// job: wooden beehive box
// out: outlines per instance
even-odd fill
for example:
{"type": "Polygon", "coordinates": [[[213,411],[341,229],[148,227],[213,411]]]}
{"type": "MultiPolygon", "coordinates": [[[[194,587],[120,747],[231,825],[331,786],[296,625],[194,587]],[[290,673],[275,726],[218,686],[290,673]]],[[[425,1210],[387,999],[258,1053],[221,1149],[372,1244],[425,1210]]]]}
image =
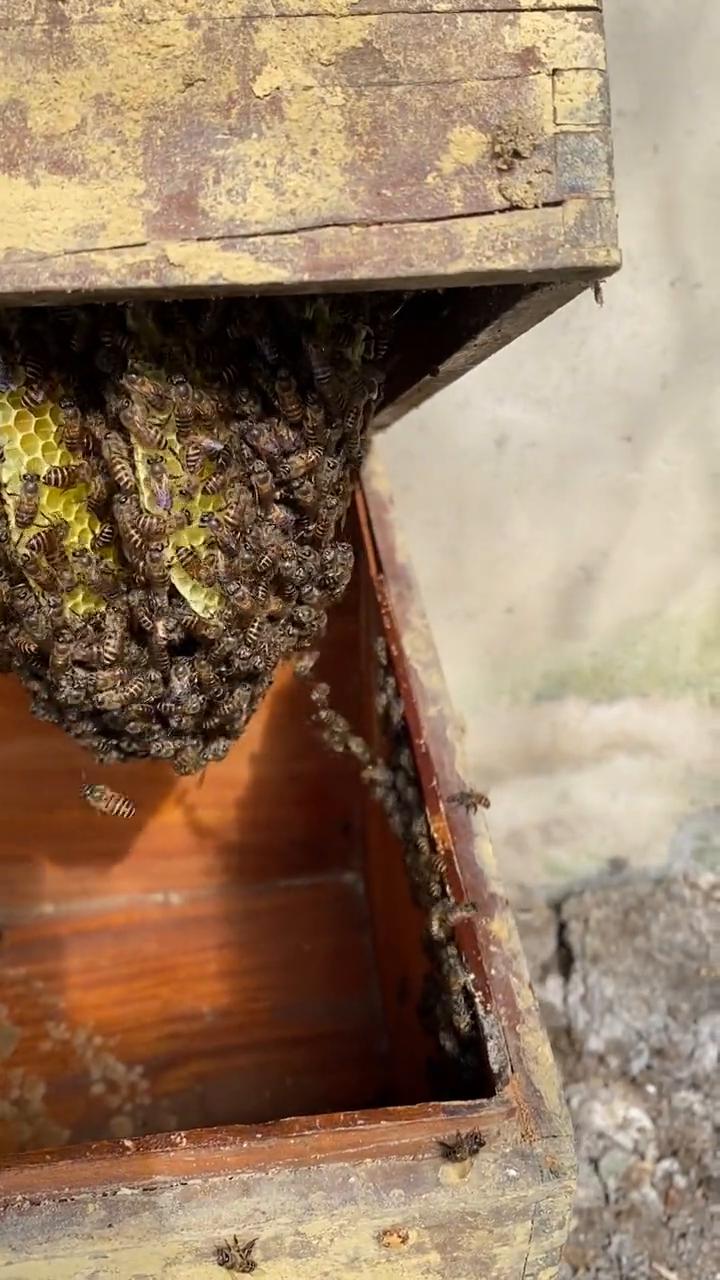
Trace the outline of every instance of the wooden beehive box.
{"type": "MultiPolygon", "coordinates": [[[[461,1090],[432,1068],[436,1050],[416,1010],[428,964],[427,921],[410,899],[401,848],[348,758],[326,754],[309,726],[307,691],[284,671],[242,741],[200,786],[155,764],[123,766],[112,778],[138,802],[137,824],[93,827],[78,806],[83,754],[53,728],[31,720],[20,688],[3,678],[0,1050],[0,1271],[10,1280],[195,1280],[220,1274],[216,1250],[235,1236],[267,1280],[335,1280],[378,1272],[397,1277],[551,1280],[566,1232],[574,1173],[570,1124],[483,826],[447,801],[459,787],[437,659],[394,536],[382,484],[369,472],[354,527],[359,566],[353,590],[333,617],[321,664],[340,708],[382,747],[374,694],[375,638],[387,636],[436,847],[453,901],[478,908],[452,931],[472,985],[479,1054],[461,1090]],[[472,1160],[442,1160],[440,1145],[458,1132],[477,1132],[485,1143],[472,1160]]],[[[382,289],[408,290],[379,420],[382,426],[618,267],[600,0],[442,0],[319,0],[0,0],[0,192],[0,302],[31,303],[250,292],[382,289]]]]}
{"type": "Polygon", "coordinates": [[[426,916],[410,898],[401,847],[350,758],[326,753],[308,720],[309,692],[288,670],[280,676],[241,742],[204,779],[178,779],[162,763],[127,764],[107,771],[137,802],[132,825],[88,818],[77,791],[85,756],[59,729],[33,720],[13,679],[2,678],[2,1007],[0,1011],[0,1272],[10,1280],[193,1280],[220,1274],[215,1253],[225,1240],[256,1241],[251,1259],[267,1280],[375,1275],[508,1279],[554,1276],[567,1226],[574,1168],[569,1120],[483,826],[448,800],[459,787],[439,667],[407,567],[395,542],[383,487],[371,469],[353,523],[359,564],[351,592],[332,618],[320,665],[340,709],[380,749],[384,740],[376,702],[376,638],[386,638],[434,840],[453,903],[474,903],[477,910],[450,930],[472,990],[473,1056],[461,1083],[443,1072],[437,1044],[418,1014],[431,961],[426,916]],[[484,1144],[473,1158],[457,1163],[443,1159],[441,1147],[457,1133],[480,1133],[484,1144]]]}
{"type": "Polygon", "coordinates": [[[0,299],[33,302],[125,297],[129,295],[393,288],[423,291],[403,313],[401,338],[389,377],[382,426],[618,267],[601,0],[389,0],[0,0],[0,191],[0,299]]]}

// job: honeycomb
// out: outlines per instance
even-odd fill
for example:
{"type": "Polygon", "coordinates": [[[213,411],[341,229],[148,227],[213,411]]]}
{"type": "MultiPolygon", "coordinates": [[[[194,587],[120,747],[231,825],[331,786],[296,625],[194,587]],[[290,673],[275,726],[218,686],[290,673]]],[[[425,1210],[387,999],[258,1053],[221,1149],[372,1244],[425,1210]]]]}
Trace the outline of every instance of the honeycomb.
{"type": "MultiPolygon", "coordinates": [[[[21,555],[29,539],[34,533],[46,527],[52,518],[62,517],[69,523],[63,543],[69,553],[76,549],[89,548],[101,522],[86,506],[88,487],[84,482],[66,491],[41,484],[37,517],[26,530],[17,530],[15,515],[23,474],[33,474],[42,477],[51,467],[82,461],[63,446],[57,431],[64,418],[57,405],[46,402],[31,409],[22,406],[22,390],[0,393],[0,446],[3,460],[0,469],[3,499],[16,549],[21,555]]],[[[104,602],[86,586],[78,585],[65,598],[65,607],[80,615],[104,608],[104,602]]],[[[39,586],[30,578],[32,585],[40,592],[39,586]]]]}
{"type": "Polygon", "coordinates": [[[33,714],[60,725],[103,763],[146,757],[169,760],[180,774],[194,772],[223,757],[264,695],[280,662],[312,647],[327,625],[327,608],[342,596],[352,571],[352,548],[342,540],[342,524],[365,451],[400,295],[355,298],[242,299],[3,311],[0,320],[0,670],[15,672],[31,693],[33,714]],[[83,478],[51,476],[51,468],[76,466],[83,478]],[[37,496],[28,485],[28,477],[38,477],[37,496]]]}

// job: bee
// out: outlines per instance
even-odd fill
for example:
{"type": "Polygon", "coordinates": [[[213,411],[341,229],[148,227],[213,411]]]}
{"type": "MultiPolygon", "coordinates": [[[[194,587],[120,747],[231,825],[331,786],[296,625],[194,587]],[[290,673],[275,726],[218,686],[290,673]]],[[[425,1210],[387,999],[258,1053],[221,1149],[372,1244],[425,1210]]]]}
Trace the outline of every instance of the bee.
{"type": "Polygon", "coordinates": [[[475,815],[479,808],[489,809],[490,805],[490,801],[484,793],[474,789],[463,789],[453,794],[448,797],[448,803],[464,808],[466,812],[475,815]]]}
{"type": "Polygon", "coordinates": [[[151,422],[145,410],[136,402],[127,398],[123,401],[118,415],[121,423],[128,431],[136,443],[145,449],[161,451],[167,447],[167,437],[161,426],[157,423],[151,422]]]}
{"type": "Polygon", "coordinates": [[[314,392],[310,392],[305,397],[303,420],[305,438],[310,445],[318,444],[326,435],[325,413],[319,398],[314,392]]]}
{"type": "Polygon", "coordinates": [[[126,371],[120,381],[125,390],[129,393],[128,399],[139,407],[138,401],[142,402],[142,409],[146,409],[145,418],[149,414],[154,424],[167,423],[172,410],[172,398],[166,387],[158,381],[146,375],[136,371],[126,371]]]}
{"type": "Polygon", "coordinates": [[[81,794],[89,806],[99,812],[111,817],[132,818],[135,813],[135,805],[129,798],[103,784],[85,784],[82,789],[81,794]]]}
{"type": "Polygon", "coordinates": [[[205,728],[211,731],[232,720],[237,717],[243,717],[250,703],[252,696],[252,689],[250,684],[242,682],[221,700],[215,710],[205,718],[205,728]]]}
{"type": "Polygon", "coordinates": [[[49,661],[49,672],[55,679],[67,671],[75,652],[76,642],[75,637],[71,631],[64,630],[57,635],[51,650],[49,661]]]}
{"type": "Polygon", "coordinates": [[[321,447],[316,445],[305,451],[290,456],[280,467],[278,471],[279,477],[284,481],[295,481],[315,472],[323,455],[321,447]]]}
{"type": "Polygon", "coordinates": [[[326,396],[335,378],[335,373],[329,353],[326,347],[320,344],[309,342],[307,346],[308,355],[316,384],[326,396]]]}
{"type": "Polygon", "coordinates": [[[192,473],[199,471],[205,461],[212,459],[218,468],[228,465],[231,459],[231,454],[227,443],[207,435],[196,434],[187,439],[184,458],[186,469],[192,473]]]}
{"type": "Polygon", "coordinates": [[[281,534],[292,534],[295,526],[296,518],[291,509],[283,504],[277,502],[273,504],[268,513],[268,518],[274,528],[281,534]]]}
{"type": "Polygon", "coordinates": [[[92,549],[96,552],[108,548],[113,544],[115,535],[114,525],[103,521],[93,537],[92,544],[92,549]]]}
{"type": "Polygon", "coordinates": [[[134,675],[123,685],[115,684],[108,689],[102,690],[96,695],[96,704],[99,709],[111,712],[120,710],[132,703],[140,702],[147,693],[148,686],[145,672],[134,675]]]}
{"type": "Polygon", "coordinates": [[[148,638],[148,645],[152,662],[166,681],[169,677],[170,671],[170,660],[168,646],[167,628],[164,619],[160,616],[156,616],[153,621],[153,625],[148,638]]]}
{"type": "Polygon", "coordinates": [[[247,586],[242,583],[231,581],[223,581],[223,588],[232,605],[233,613],[238,616],[241,620],[253,618],[256,612],[257,606],[256,598],[247,586]]]}
{"type": "Polygon", "coordinates": [[[72,564],[76,569],[80,579],[92,590],[99,595],[109,599],[116,597],[122,592],[123,588],[122,578],[118,570],[107,561],[99,563],[91,553],[86,548],[78,548],[72,552],[72,564]]]}
{"type": "Polygon", "coordinates": [[[292,500],[304,515],[311,516],[317,512],[320,496],[313,480],[304,478],[292,485],[292,500]]]}
{"type": "Polygon", "coordinates": [[[156,504],[162,511],[169,512],[172,508],[172,491],[170,486],[168,473],[163,458],[153,457],[147,461],[147,467],[150,478],[150,487],[156,504]]]}
{"type": "Polygon", "coordinates": [[[151,514],[142,508],[136,495],[120,494],[113,499],[113,508],[123,533],[136,533],[143,542],[153,542],[166,537],[171,527],[179,527],[183,517],[178,517],[174,521],[164,513],[151,514]]]}
{"type": "Polygon", "coordinates": [[[165,547],[159,543],[154,543],[147,548],[144,559],[144,576],[149,585],[156,591],[163,591],[168,589],[170,585],[170,568],[165,555],[165,547]]]}
{"type": "Polygon", "coordinates": [[[26,473],[21,477],[21,488],[18,497],[15,514],[15,525],[22,530],[29,528],[36,520],[38,514],[40,498],[40,481],[37,475],[26,473]]]}
{"type": "Polygon", "coordinates": [[[230,500],[223,511],[223,521],[225,525],[237,530],[245,530],[250,520],[253,507],[252,496],[249,490],[243,487],[238,487],[234,490],[230,500]]]}
{"type": "Polygon", "coordinates": [[[205,496],[215,496],[221,493],[228,483],[226,473],[221,470],[218,470],[203,483],[201,491],[205,496]]]}
{"type": "Polygon", "coordinates": [[[71,453],[82,454],[86,441],[86,436],[79,407],[70,396],[62,396],[58,402],[58,407],[62,413],[62,417],[58,427],[58,434],[62,443],[71,453]]]}
{"type": "Polygon", "coordinates": [[[133,494],[136,487],[135,476],[130,452],[126,443],[118,432],[107,430],[104,435],[101,442],[101,450],[109,473],[114,483],[121,492],[127,494],[133,494]]]}
{"type": "Polygon", "coordinates": [[[81,482],[87,478],[88,473],[85,464],[75,464],[50,466],[43,474],[42,483],[51,488],[68,489],[81,482]]]}
{"type": "Polygon", "coordinates": [[[249,479],[258,504],[266,511],[273,505],[275,498],[275,487],[273,477],[266,463],[259,458],[251,466],[249,479]]]}
{"type": "Polygon", "coordinates": [[[105,510],[110,491],[109,483],[104,472],[92,464],[89,468],[89,488],[85,501],[89,510],[99,518],[101,518],[105,510]]]}
{"type": "Polygon", "coordinates": [[[104,666],[115,666],[119,661],[123,653],[127,628],[127,619],[124,613],[116,609],[106,609],[104,616],[104,628],[98,651],[98,655],[104,666]]]}
{"type": "Polygon", "coordinates": [[[428,922],[428,930],[431,940],[442,945],[447,941],[455,925],[476,915],[478,909],[474,901],[460,904],[444,899],[433,907],[428,922]]]}
{"type": "Polygon", "coordinates": [[[50,561],[57,558],[61,552],[61,544],[68,526],[66,521],[60,517],[51,521],[41,529],[37,529],[34,534],[29,535],[26,545],[26,552],[31,556],[43,556],[50,561]]]}
{"type": "Polygon", "coordinates": [[[286,369],[279,369],[275,381],[276,401],[281,413],[292,425],[298,425],[303,421],[304,413],[304,406],[299,394],[295,380],[286,369]]]}
{"type": "Polygon", "coordinates": [[[304,679],[310,677],[319,657],[319,650],[310,650],[302,654],[296,656],[293,662],[294,673],[299,678],[304,679]]]}
{"type": "Polygon", "coordinates": [[[200,525],[210,529],[218,546],[223,553],[229,557],[233,558],[240,552],[240,534],[235,530],[227,526],[226,521],[213,512],[203,512],[200,518],[200,525]]]}
{"type": "Polygon", "coordinates": [[[451,1139],[438,1139],[437,1143],[440,1149],[441,1158],[452,1163],[460,1163],[474,1158],[485,1145],[485,1139],[479,1130],[475,1129],[462,1133],[458,1131],[451,1139]]]}
{"type": "Polygon", "coordinates": [[[18,654],[24,658],[31,658],[38,654],[39,650],[39,646],[23,629],[13,627],[9,633],[9,638],[14,649],[18,654]]]}
{"type": "Polygon", "coordinates": [[[339,498],[332,494],[325,497],[321,508],[312,526],[312,535],[314,540],[322,544],[326,542],[333,532],[341,511],[339,498]]]}
{"type": "Polygon", "coordinates": [[[35,583],[45,591],[53,593],[57,590],[57,577],[55,571],[41,556],[29,554],[22,557],[22,563],[25,573],[33,579],[35,583]]]}
{"type": "Polygon", "coordinates": [[[43,387],[37,383],[28,381],[22,388],[20,401],[21,407],[33,414],[36,414],[38,410],[47,400],[47,396],[43,387]]]}
{"type": "Polygon", "coordinates": [[[181,374],[172,374],[168,380],[168,389],[174,411],[177,436],[182,439],[186,432],[191,430],[194,418],[193,390],[187,379],[181,374]]]}
{"type": "Polygon", "coordinates": [[[225,1241],[223,1245],[217,1246],[215,1252],[216,1261],[219,1266],[239,1274],[250,1274],[256,1269],[257,1263],[251,1258],[257,1239],[250,1240],[241,1246],[235,1234],[232,1243],[225,1241]]]}

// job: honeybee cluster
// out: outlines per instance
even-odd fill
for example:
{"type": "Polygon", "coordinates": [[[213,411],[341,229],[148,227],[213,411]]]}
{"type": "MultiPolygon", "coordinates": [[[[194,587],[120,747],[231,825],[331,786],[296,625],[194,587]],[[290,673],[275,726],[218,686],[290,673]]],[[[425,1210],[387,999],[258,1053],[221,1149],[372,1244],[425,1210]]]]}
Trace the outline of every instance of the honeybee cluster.
{"type": "Polygon", "coordinates": [[[9,311],[0,316],[0,667],[17,673],[30,691],[35,715],[61,725],[102,763],[141,757],[168,759],[180,774],[191,773],[224,756],[267,690],[279,661],[310,646],[325,630],[328,608],[343,594],[353,570],[352,549],[339,533],[362,462],[401,297],[365,294],[356,298],[242,299],[9,311]]]}
{"type": "MultiPolygon", "coordinates": [[[[425,946],[429,964],[419,1013],[441,1050],[441,1059],[433,1064],[438,1088],[471,1093],[484,1067],[485,1037],[479,1000],[453,934],[457,923],[478,913],[474,902],[457,903],[450,895],[443,855],[437,848],[427,816],[400,693],[384,639],[376,640],[376,710],[386,745],[385,758],[380,758],[342,715],[330,706],[330,689],[326,682],[311,682],[312,718],[325,745],[333,751],[350,755],[358,762],[362,778],[384,811],[392,830],[401,843],[412,897],[426,917],[425,946]]],[[[297,675],[311,681],[313,657],[309,652],[296,663],[297,675]]],[[[476,793],[459,793],[452,802],[472,796],[476,793]]]]}

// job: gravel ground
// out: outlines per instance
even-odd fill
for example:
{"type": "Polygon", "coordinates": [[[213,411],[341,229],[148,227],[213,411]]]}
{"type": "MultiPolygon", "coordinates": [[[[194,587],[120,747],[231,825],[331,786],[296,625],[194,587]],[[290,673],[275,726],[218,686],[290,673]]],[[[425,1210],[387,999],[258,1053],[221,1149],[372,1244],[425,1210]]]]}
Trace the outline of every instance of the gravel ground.
{"type": "Polygon", "coordinates": [[[514,904],[530,967],[563,1076],[576,1134],[579,1176],[573,1224],[559,1280],[717,1280],[720,1275],[720,1159],[717,1152],[720,1110],[720,876],[707,871],[687,870],[660,878],[630,876],[621,871],[550,904],[529,895],[514,904]]]}

